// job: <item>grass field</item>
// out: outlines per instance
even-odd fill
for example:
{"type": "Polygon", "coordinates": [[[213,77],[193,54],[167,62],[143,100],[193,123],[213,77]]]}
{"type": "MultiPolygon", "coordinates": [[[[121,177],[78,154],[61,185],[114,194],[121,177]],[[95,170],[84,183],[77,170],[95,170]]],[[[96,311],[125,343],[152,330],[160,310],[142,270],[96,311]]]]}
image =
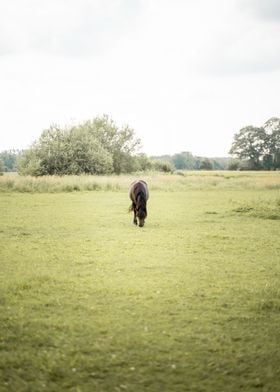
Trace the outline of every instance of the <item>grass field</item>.
{"type": "Polygon", "coordinates": [[[133,176],[110,177],[50,178],[38,179],[4,176],[0,180],[0,391],[77,391],[109,392],[133,391],[163,392],[204,391],[280,391],[280,173],[233,173],[221,172],[197,173],[170,175],[150,174],[142,177],[150,184],[149,214],[144,229],[132,225],[132,214],[127,213],[129,204],[127,187],[133,176]]]}

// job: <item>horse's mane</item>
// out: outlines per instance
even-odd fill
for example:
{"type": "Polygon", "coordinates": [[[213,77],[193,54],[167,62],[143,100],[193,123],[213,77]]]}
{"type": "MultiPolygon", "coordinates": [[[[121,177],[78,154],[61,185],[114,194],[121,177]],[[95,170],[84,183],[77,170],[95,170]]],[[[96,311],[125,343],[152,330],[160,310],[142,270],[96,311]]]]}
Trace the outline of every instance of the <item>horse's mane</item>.
{"type": "Polygon", "coordinates": [[[144,191],[140,190],[137,195],[136,199],[137,203],[139,217],[141,217],[145,218],[147,216],[146,203],[146,195],[144,191]]]}
{"type": "Polygon", "coordinates": [[[136,198],[137,203],[142,207],[146,208],[146,195],[144,191],[140,190],[137,195],[136,198]]]}

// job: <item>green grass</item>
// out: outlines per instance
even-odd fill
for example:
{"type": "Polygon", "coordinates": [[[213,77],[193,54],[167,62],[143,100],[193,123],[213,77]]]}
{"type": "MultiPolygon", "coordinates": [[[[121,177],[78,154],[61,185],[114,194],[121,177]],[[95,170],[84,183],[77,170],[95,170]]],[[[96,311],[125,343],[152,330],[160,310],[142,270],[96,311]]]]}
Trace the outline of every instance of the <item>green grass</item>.
{"type": "MultiPolygon", "coordinates": [[[[148,207],[149,215],[144,229],[132,225],[132,215],[127,212],[129,204],[127,186],[132,177],[101,178],[102,184],[97,191],[64,192],[56,193],[2,191],[0,197],[0,391],[146,391],[151,392],[214,391],[280,391],[280,270],[279,173],[235,173],[227,179],[228,172],[165,176],[146,175],[151,191],[148,207]]],[[[72,178],[72,183],[84,180],[72,178]]]]}

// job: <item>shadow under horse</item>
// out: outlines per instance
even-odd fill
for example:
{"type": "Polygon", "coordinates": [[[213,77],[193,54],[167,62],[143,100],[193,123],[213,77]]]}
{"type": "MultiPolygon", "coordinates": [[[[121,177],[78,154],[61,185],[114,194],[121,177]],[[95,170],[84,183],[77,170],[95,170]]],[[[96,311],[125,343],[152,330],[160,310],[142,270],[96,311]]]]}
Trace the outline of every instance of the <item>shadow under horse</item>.
{"type": "Polygon", "coordinates": [[[132,183],[130,187],[129,194],[132,204],[130,208],[130,210],[134,212],[134,217],[133,222],[135,225],[139,224],[139,227],[143,227],[147,216],[147,206],[146,206],[149,195],[148,187],[146,182],[142,180],[137,180],[132,183]]]}

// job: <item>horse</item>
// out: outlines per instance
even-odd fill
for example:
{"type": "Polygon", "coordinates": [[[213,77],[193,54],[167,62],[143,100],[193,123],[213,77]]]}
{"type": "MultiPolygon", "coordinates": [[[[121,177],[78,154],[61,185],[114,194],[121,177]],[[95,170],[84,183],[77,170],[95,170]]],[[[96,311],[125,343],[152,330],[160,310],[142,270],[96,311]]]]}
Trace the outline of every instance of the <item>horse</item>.
{"type": "Polygon", "coordinates": [[[147,209],[146,204],[149,197],[149,193],[147,184],[145,181],[141,180],[135,180],[130,186],[129,192],[129,196],[132,202],[132,204],[129,210],[134,212],[134,217],[133,222],[135,225],[139,224],[139,227],[143,227],[147,216],[147,209]]]}

